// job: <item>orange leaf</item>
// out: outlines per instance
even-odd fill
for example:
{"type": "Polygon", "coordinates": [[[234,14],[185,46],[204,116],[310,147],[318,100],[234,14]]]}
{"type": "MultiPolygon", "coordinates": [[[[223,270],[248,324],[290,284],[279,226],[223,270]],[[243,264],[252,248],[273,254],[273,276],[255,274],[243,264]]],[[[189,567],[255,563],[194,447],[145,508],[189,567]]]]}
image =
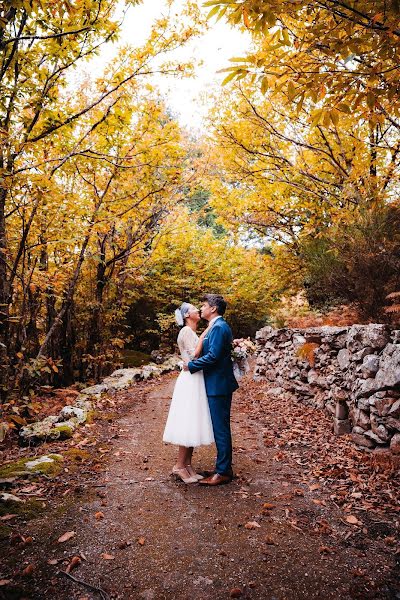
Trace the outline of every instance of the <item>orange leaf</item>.
{"type": "Polygon", "coordinates": [[[346,522],[351,524],[358,525],[359,523],[358,519],[354,515],[350,515],[346,517],[346,522]]]}
{"type": "Polygon", "coordinates": [[[58,543],[62,543],[67,541],[76,535],[75,531],[70,531],[63,534],[63,535],[59,537],[57,541],[58,543]]]}
{"type": "Polygon", "coordinates": [[[255,521],[250,521],[252,522],[247,522],[244,527],[247,529],[251,530],[256,529],[262,527],[255,521]]]}

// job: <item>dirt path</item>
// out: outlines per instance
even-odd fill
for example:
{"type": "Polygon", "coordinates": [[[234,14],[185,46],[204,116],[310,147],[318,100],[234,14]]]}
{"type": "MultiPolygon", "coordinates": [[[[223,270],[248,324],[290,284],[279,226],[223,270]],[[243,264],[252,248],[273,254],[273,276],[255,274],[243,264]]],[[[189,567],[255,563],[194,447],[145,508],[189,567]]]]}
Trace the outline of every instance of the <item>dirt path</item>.
{"type": "MultiPolygon", "coordinates": [[[[273,600],[400,598],[400,587],[396,589],[396,553],[384,540],[393,533],[396,523],[389,518],[382,535],[368,536],[363,528],[346,523],[342,509],[329,499],[331,490],[306,484],[302,475],[302,464],[307,465],[309,446],[304,442],[304,453],[297,469],[279,460],[279,448],[266,442],[275,413],[263,411],[253,414],[247,398],[252,383],[243,386],[234,403],[233,422],[236,479],[229,485],[211,489],[175,483],[168,474],[174,462],[175,448],[162,443],[161,438],[175,377],[167,377],[152,389],[143,403],[135,403],[126,415],[111,425],[113,438],[106,470],[92,489],[92,497],[88,500],[74,499],[69,509],[55,520],[40,519],[29,527],[35,543],[23,550],[21,560],[36,563],[36,577],[30,585],[31,590],[8,597],[52,600],[99,599],[100,595],[56,573],[66,565],[48,565],[47,561],[81,555],[85,558],[72,575],[105,590],[112,599],[225,599],[231,597],[273,600]],[[66,531],[75,531],[76,535],[65,544],[51,543],[66,531]]],[[[200,470],[213,468],[214,448],[208,447],[196,452],[195,463],[200,470]]]]}

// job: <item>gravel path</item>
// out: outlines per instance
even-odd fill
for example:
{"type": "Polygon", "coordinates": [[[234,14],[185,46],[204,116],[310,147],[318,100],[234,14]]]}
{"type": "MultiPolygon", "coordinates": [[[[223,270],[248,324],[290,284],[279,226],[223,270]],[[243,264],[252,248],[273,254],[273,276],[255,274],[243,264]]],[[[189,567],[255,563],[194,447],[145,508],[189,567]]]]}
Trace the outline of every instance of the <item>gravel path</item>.
{"type": "MultiPolygon", "coordinates": [[[[244,383],[240,392],[236,394],[233,408],[234,468],[237,477],[231,484],[210,489],[195,485],[187,486],[171,479],[169,472],[174,462],[176,448],[162,443],[161,438],[175,378],[168,376],[149,390],[144,402],[134,403],[129,411],[112,425],[113,437],[107,465],[86,499],[72,498],[68,510],[57,517],[29,524],[35,543],[24,550],[24,561],[34,561],[36,575],[29,585],[22,585],[21,591],[7,597],[54,600],[98,599],[102,595],[59,574],[62,559],[80,555],[84,560],[70,573],[76,578],[103,589],[110,598],[159,600],[164,599],[217,600],[233,597],[273,600],[400,598],[400,589],[396,587],[395,552],[380,539],[372,540],[345,522],[340,508],[326,499],[319,489],[311,489],[301,479],[301,467],[296,471],[276,459],[277,449],[265,444],[266,422],[274,418],[274,413],[263,412],[263,418],[253,413],[248,399],[253,382],[244,383]],[[54,540],[66,531],[76,531],[75,536],[63,544],[54,544],[54,540]],[[57,566],[46,564],[49,559],[60,561],[57,566]]],[[[195,466],[200,470],[213,469],[214,447],[207,447],[195,452],[195,466]]]]}

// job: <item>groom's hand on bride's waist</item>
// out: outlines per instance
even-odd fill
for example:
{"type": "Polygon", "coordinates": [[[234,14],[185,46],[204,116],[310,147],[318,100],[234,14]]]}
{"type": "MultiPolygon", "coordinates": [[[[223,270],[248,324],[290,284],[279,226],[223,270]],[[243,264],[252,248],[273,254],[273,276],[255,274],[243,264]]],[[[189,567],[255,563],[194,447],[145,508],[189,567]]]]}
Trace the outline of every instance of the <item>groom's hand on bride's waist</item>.
{"type": "Polygon", "coordinates": [[[189,371],[188,364],[189,363],[185,362],[184,361],[182,369],[185,371],[189,371]]]}

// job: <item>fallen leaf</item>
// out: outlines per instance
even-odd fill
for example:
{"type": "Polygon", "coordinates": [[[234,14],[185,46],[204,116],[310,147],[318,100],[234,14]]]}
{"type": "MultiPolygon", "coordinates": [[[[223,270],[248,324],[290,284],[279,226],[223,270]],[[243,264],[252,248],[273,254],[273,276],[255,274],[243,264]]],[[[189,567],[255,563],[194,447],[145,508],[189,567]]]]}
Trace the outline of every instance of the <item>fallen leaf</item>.
{"type": "Polygon", "coordinates": [[[346,522],[350,524],[358,525],[359,523],[358,518],[353,515],[348,515],[346,518],[346,522]]]}
{"type": "Polygon", "coordinates": [[[47,564],[52,565],[57,565],[59,561],[58,559],[49,559],[47,562],[47,564]]]}
{"type": "Polygon", "coordinates": [[[32,576],[33,572],[34,572],[35,568],[33,564],[29,564],[21,573],[21,575],[25,577],[29,577],[32,576]]]}
{"type": "Polygon", "coordinates": [[[0,586],[4,586],[9,584],[12,583],[12,580],[8,579],[1,579],[0,582],[0,586]]]}
{"type": "Polygon", "coordinates": [[[12,519],[18,516],[17,514],[7,514],[0,517],[0,521],[7,521],[12,519]]]}
{"type": "Polygon", "coordinates": [[[335,550],[332,548],[327,546],[321,545],[323,546],[320,546],[319,550],[321,553],[325,553],[330,554],[335,553],[335,550]]]}
{"type": "Polygon", "coordinates": [[[309,486],[309,490],[312,491],[314,491],[320,488],[320,484],[313,484],[309,486]]]}
{"type": "Polygon", "coordinates": [[[68,531],[58,538],[57,542],[59,543],[63,543],[75,536],[75,531],[68,531]]]}
{"type": "Polygon", "coordinates": [[[115,556],[107,553],[102,553],[101,556],[104,560],[114,560],[115,558],[115,556]]]}
{"type": "Polygon", "coordinates": [[[251,530],[256,529],[262,527],[255,521],[250,521],[252,522],[247,522],[244,527],[247,529],[251,530]]]}
{"type": "Polygon", "coordinates": [[[138,540],[138,544],[142,546],[145,544],[145,538],[143,537],[139,537],[138,540]]]}
{"type": "Polygon", "coordinates": [[[268,503],[264,503],[263,506],[264,509],[271,510],[275,508],[276,506],[274,504],[270,503],[266,502],[268,503]]]}
{"type": "Polygon", "coordinates": [[[80,565],[82,561],[80,557],[78,556],[73,556],[73,557],[68,565],[66,569],[67,574],[68,573],[73,569],[80,565]]]}
{"type": "Polygon", "coordinates": [[[104,518],[104,513],[100,511],[99,511],[95,513],[95,516],[96,520],[100,520],[104,518]]]}
{"type": "Polygon", "coordinates": [[[242,590],[239,588],[233,588],[230,592],[230,597],[233,598],[238,598],[242,596],[242,590]]]}

